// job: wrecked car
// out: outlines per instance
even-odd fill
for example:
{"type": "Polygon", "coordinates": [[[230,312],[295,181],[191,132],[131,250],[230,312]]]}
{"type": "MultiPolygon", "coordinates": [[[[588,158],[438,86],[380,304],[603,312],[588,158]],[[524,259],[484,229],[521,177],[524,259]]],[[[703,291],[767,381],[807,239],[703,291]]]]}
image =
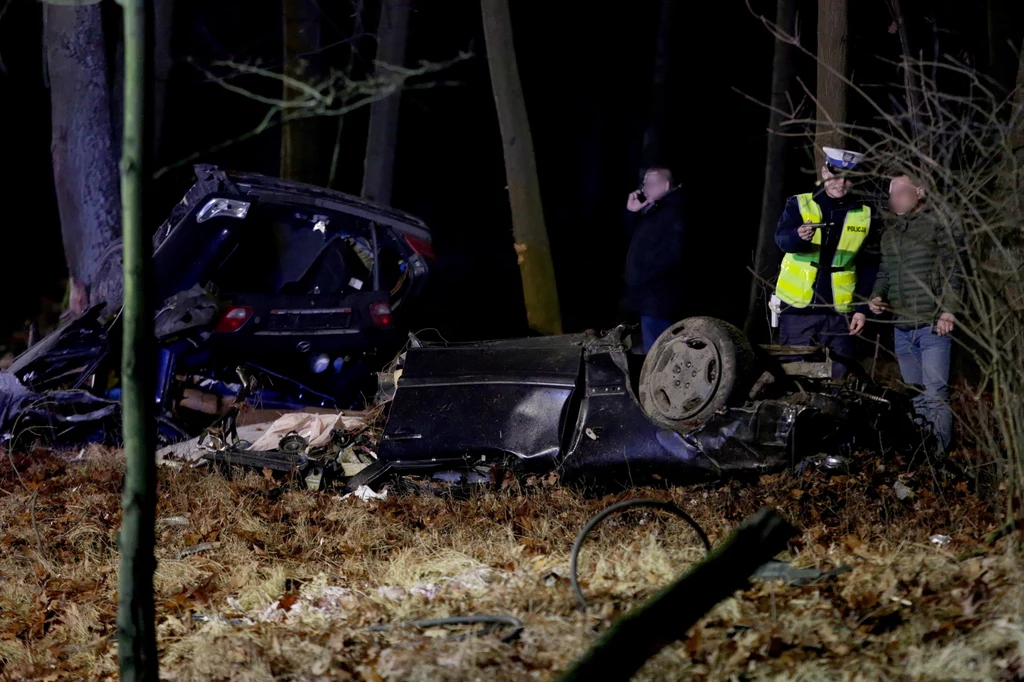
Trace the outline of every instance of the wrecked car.
{"type": "MultiPolygon", "coordinates": [[[[405,342],[406,313],[414,306],[427,280],[432,250],[428,227],[416,217],[338,192],[255,174],[230,172],[208,165],[195,166],[197,180],[155,233],[153,263],[157,305],[155,327],[158,346],[158,372],[155,400],[159,407],[162,440],[175,441],[199,432],[231,405],[247,376],[257,376],[257,386],[247,400],[266,408],[297,409],[308,406],[338,409],[353,405],[375,390],[376,374],[405,342]]],[[[20,402],[6,400],[4,431],[9,431],[18,405],[36,405],[36,422],[47,422],[44,405],[68,402],[70,393],[80,403],[91,405],[100,399],[104,409],[119,402],[120,331],[119,305],[93,308],[69,322],[16,359],[5,382],[20,402]]],[[[56,408],[49,419],[57,438],[65,416],[56,408]]],[[[82,437],[80,428],[63,440],[82,437]]],[[[97,434],[109,426],[96,424],[97,434]]]]}
{"type": "Polygon", "coordinates": [[[407,350],[374,466],[357,475],[357,485],[388,474],[471,468],[495,459],[523,472],[558,471],[563,480],[615,479],[626,484],[655,476],[686,482],[744,473],[765,473],[812,460],[822,467],[843,467],[858,449],[877,449],[883,433],[893,448],[920,445],[920,434],[912,422],[909,395],[897,388],[876,384],[853,362],[854,375],[840,381],[832,380],[832,363],[839,360],[817,347],[752,346],[738,328],[712,317],[692,317],[677,323],[661,336],[646,356],[633,353],[630,330],[621,326],[603,335],[585,334],[468,344],[423,344],[407,350]]]}
{"type": "Polygon", "coordinates": [[[909,396],[899,388],[876,384],[861,370],[841,382],[831,379],[833,358],[825,348],[751,345],[737,328],[713,317],[696,317],[674,324],[645,356],[633,352],[632,330],[622,325],[608,332],[470,343],[425,343],[414,337],[397,364],[387,420],[372,460],[345,459],[346,435],[339,432],[336,446],[289,441],[292,452],[259,452],[245,444],[240,448],[227,447],[203,456],[210,461],[296,472],[321,488],[334,482],[356,491],[407,474],[458,482],[494,482],[496,475],[559,472],[561,480],[631,484],[659,477],[682,484],[734,475],[769,473],[792,466],[814,465],[833,472],[845,469],[856,451],[877,449],[882,441],[892,449],[920,445],[921,436],[912,421],[909,396]]]}

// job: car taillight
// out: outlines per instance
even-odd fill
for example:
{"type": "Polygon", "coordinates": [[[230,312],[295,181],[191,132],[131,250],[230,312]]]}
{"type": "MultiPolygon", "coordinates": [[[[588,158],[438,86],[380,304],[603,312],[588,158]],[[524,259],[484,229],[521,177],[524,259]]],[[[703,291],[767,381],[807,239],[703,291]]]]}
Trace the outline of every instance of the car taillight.
{"type": "Polygon", "coordinates": [[[391,325],[392,321],[392,313],[390,305],[384,302],[370,304],[369,311],[371,319],[374,325],[380,327],[387,327],[391,325]]]}
{"type": "Polygon", "coordinates": [[[248,306],[234,306],[229,308],[225,314],[218,323],[214,330],[217,333],[230,333],[238,331],[250,318],[253,312],[252,308],[248,306]]]}
{"type": "Polygon", "coordinates": [[[407,243],[414,252],[427,258],[434,259],[435,255],[431,243],[407,234],[403,236],[407,243]]]}

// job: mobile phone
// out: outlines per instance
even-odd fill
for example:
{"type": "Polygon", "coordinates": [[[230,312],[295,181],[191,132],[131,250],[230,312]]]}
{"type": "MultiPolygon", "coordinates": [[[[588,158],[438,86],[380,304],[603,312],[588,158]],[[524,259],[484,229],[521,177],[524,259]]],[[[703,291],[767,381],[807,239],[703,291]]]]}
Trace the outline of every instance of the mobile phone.
{"type": "Polygon", "coordinates": [[[637,199],[642,203],[646,202],[647,198],[642,188],[637,190],[637,199]]]}

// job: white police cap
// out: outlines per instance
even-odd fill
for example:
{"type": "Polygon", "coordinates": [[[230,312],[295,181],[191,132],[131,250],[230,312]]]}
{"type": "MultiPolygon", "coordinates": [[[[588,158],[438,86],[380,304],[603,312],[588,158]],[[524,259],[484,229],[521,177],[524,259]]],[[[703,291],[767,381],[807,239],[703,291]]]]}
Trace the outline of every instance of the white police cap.
{"type": "Polygon", "coordinates": [[[853,169],[863,158],[864,154],[846,150],[827,147],[823,147],[822,149],[826,156],[826,163],[829,170],[833,172],[853,169]]]}

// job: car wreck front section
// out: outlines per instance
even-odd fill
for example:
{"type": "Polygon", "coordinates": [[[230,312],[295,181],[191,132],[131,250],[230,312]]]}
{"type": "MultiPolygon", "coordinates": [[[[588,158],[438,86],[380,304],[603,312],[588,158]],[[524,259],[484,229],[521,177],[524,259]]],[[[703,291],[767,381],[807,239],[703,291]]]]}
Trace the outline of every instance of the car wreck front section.
{"type": "Polygon", "coordinates": [[[632,355],[626,328],[620,327],[602,336],[585,334],[461,345],[417,344],[407,350],[375,468],[360,476],[362,483],[390,468],[396,472],[451,469],[498,458],[525,472],[560,471],[563,480],[612,479],[626,484],[655,474],[685,483],[733,472],[761,472],[788,466],[794,458],[792,433],[807,407],[776,400],[761,400],[742,407],[726,408],[684,434],[661,427],[647,417],[636,397],[635,379],[642,356],[632,355]]]}

